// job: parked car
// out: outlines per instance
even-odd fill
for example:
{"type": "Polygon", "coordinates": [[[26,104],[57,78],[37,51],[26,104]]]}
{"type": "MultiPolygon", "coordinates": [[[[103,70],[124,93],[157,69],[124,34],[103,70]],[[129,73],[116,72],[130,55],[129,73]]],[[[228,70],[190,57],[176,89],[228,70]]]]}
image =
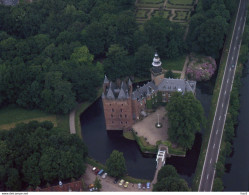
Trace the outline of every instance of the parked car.
{"type": "Polygon", "coordinates": [[[88,187],[89,189],[94,188],[94,184],[90,184],[88,187]]]}
{"type": "Polygon", "coordinates": [[[119,183],[119,186],[122,186],[124,182],[124,180],[122,178],[119,183]]]}
{"type": "Polygon", "coordinates": [[[231,67],[234,68],[235,68],[235,64],[232,64],[231,67]]]}
{"type": "Polygon", "coordinates": [[[141,189],[141,183],[138,183],[138,189],[141,189]]]}
{"type": "Polygon", "coordinates": [[[147,189],[150,189],[150,182],[147,182],[146,185],[147,189]]]}
{"type": "Polygon", "coordinates": [[[95,171],[95,175],[97,175],[100,170],[97,168],[95,171]]]}
{"type": "Polygon", "coordinates": [[[129,183],[127,180],[124,185],[125,188],[127,188],[129,183]]]}
{"type": "Polygon", "coordinates": [[[145,190],[146,188],[146,184],[144,182],[142,185],[142,189],[145,190]]]}
{"type": "Polygon", "coordinates": [[[105,179],[107,175],[107,173],[104,173],[102,176],[103,179],[105,179]]]}
{"type": "Polygon", "coordinates": [[[94,167],[93,166],[92,171],[95,171],[96,169],[96,167],[94,167]]]}
{"type": "Polygon", "coordinates": [[[104,172],[104,170],[102,169],[98,172],[99,173],[97,174],[101,176],[104,172]]]}
{"type": "Polygon", "coordinates": [[[119,179],[117,178],[115,178],[114,183],[115,185],[117,183],[119,179]]]}

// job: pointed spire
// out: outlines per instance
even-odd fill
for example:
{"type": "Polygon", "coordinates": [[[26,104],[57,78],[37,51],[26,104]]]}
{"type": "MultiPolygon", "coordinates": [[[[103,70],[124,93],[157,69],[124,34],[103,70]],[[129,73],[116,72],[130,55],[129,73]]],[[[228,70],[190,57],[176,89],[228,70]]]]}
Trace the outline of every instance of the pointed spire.
{"type": "Polygon", "coordinates": [[[109,81],[106,75],[105,74],[104,83],[109,83],[109,81]]]}
{"type": "Polygon", "coordinates": [[[132,83],[129,77],[128,84],[130,86],[132,86],[132,83]]]}
{"type": "Polygon", "coordinates": [[[122,87],[119,93],[118,98],[119,99],[126,99],[126,96],[124,91],[122,87]]]}
{"type": "Polygon", "coordinates": [[[114,99],[115,97],[111,88],[110,86],[107,93],[107,96],[105,96],[109,99],[114,99]]]}
{"type": "Polygon", "coordinates": [[[152,65],[155,67],[158,67],[162,65],[160,64],[162,64],[158,55],[156,51],[154,58],[153,59],[152,65]]]}

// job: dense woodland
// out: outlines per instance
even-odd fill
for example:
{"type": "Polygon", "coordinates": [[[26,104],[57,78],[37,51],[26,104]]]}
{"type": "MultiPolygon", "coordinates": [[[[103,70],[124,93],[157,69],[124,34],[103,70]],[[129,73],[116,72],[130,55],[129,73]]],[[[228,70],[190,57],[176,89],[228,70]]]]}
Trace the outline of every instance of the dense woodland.
{"type": "Polygon", "coordinates": [[[95,98],[105,73],[112,80],[123,77],[130,76],[145,78],[149,76],[149,70],[154,52],[157,51],[162,58],[175,58],[190,50],[216,56],[221,48],[230,17],[234,10],[234,0],[203,0],[191,20],[189,35],[186,42],[183,40],[184,28],[180,25],[161,18],[154,17],[142,26],[138,26],[135,20],[135,11],[134,0],[39,0],[32,3],[22,3],[15,7],[0,6],[0,107],[10,104],[15,104],[28,109],[38,108],[51,113],[68,113],[76,103],[95,98]]]}
{"type": "Polygon", "coordinates": [[[64,180],[73,178],[78,179],[85,171],[85,160],[87,153],[87,149],[80,138],[76,135],[62,134],[60,129],[53,128],[52,122],[46,122],[38,123],[37,121],[33,121],[28,124],[19,124],[14,128],[8,131],[4,130],[0,131],[0,191],[7,190],[17,191],[31,187],[36,188],[36,186],[43,186],[49,183],[51,184],[56,183],[57,185],[59,180],[64,180]]]}

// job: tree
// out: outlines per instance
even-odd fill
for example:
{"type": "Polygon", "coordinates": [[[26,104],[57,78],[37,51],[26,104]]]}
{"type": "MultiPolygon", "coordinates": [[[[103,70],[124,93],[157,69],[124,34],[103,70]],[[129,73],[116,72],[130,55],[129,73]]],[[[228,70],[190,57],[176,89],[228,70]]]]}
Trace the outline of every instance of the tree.
{"type": "Polygon", "coordinates": [[[183,28],[178,24],[169,21],[161,17],[154,17],[144,23],[144,31],[147,41],[148,44],[158,51],[158,53],[165,58],[174,58],[180,55],[184,52],[185,44],[183,40],[184,32],[183,28]]]}
{"type": "Polygon", "coordinates": [[[159,172],[157,177],[157,181],[160,181],[165,178],[170,177],[178,177],[177,171],[176,170],[174,166],[170,165],[165,165],[167,166],[162,167],[159,172]]]}
{"type": "Polygon", "coordinates": [[[109,78],[114,81],[115,80],[118,78],[123,78],[123,77],[132,75],[134,72],[134,68],[132,65],[131,60],[128,56],[128,51],[126,50],[122,47],[116,44],[115,45],[111,45],[109,49],[108,48],[107,58],[104,62],[104,69],[107,76],[108,74],[108,78],[109,78]]]}
{"type": "Polygon", "coordinates": [[[167,177],[169,178],[165,178],[156,183],[153,187],[153,191],[190,191],[189,187],[188,189],[188,184],[182,179],[178,177],[167,177]]]}
{"type": "Polygon", "coordinates": [[[85,171],[85,159],[87,155],[87,148],[80,139],[76,135],[62,134],[59,128],[54,129],[50,122],[44,122],[40,123],[36,121],[33,121],[27,124],[21,123],[14,128],[8,131],[0,131],[0,153],[1,157],[0,162],[0,177],[1,189],[8,190],[14,190],[18,191],[30,186],[35,188],[42,183],[53,182],[60,180],[75,178],[79,178],[85,171]]]}
{"type": "Polygon", "coordinates": [[[222,178],[217,178],[217,176],[214,180],[212,191],[223,191],[224,188],[223,183],[221,179],[222,178]]]}
{"type": "Polygon", "coordinates": [[[165,78],[175,78],[175,77],[174,73],[170,70],[168,70],[165,74],[165,78]]]}
{"type": "Polygon", "coordinates": [[[201,127],[201,125],[204,125],[204,111],[201,104],[194,96],[191,92],[188,92],[184,94],[178,92],[174,92],[172,96],[166,107],[168,114],[169,124],[170,122],[169,134],[170,140],[176,143],[180,146],[186,149],[191,149],[194,142],[196,132],[200,131],[201,127]]]}
{"type": "Polygon", "coordinates": [[[107,159],[106,163],[107,171],[111,177],[112,176],[115,177],[120,178],[125,174],[126,170],[125,160],[122,152],[116,151],[118,150],[113,150],[113,151],[110,156],[109,159],[107,159]]]}
{"type": "Polygon", "coordinates": [[[94,187],[97,188],[98,191],[100,191],[102,187],[102,185],[100,181],[101,180],[96,177],[95,181],[94,182],[94,187]]]}
{"type": "Polygon", "coordinates": [[[154,49],[147,44],[143,44],[145,45],[140,46],[135,54],[135,61],[134,59],[136,69],[135,70],[135,74],[136,76],[141,78],[145,78],[149,77],[150,73],[150,70],[153,57],[154,51],[155,53],[154,49]]]}

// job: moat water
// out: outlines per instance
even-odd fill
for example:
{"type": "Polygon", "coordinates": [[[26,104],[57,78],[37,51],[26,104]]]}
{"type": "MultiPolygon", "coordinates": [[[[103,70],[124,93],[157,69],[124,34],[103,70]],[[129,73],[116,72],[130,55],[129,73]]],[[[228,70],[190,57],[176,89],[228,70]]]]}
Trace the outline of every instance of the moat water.
{"type": "MultiPolygon", "coordinates": [[[[100,162],[104,164],[109,157],[111,153],[114,149],[123,152],[126,162],[127,169],[128,175],[133,177],[147,179],[152,181],[156,168],[156,156],[144,156],[141,152],[139,147],[135,141],[128,140],[123,137],[121,132],[107,132],[105,128],[105,123],[103,109],[100,97],[96,102],[91,105],[81,116],[81,121],[82,133],[83,139],[87,146],[89,152],[89,156],[100,162]]],[[[187,151],[186,157],[175,157],[167,158],[166,163],[170,164],[175,166],[179,174],[191,185],[191,183],[198,159],[201,146],[201,132],[196,135],[195,143],[191,151],[187,151]]],[[[207,117],[209,111],[212,94],[211,94],[213,87],[213,81],[198,83],[196,91],[196,96],[201,102],[204,108],[207,117]]]]}
{"type": "Polygon", "coordinates": [[[235,137],[233,143],[233,151],[231,156],[227,160],[226,168],[226,172],[223,177],[224,187],[224,191],[249,191],[249,147],[248,141],[249,139],[249,119],[248,115],[249,105],[248,101],[249,99],[249,61],[244,67],[243,74],[241,79],[240,100],[240,112],[238,118],[239,124],[235,132],[235,137]]]}

